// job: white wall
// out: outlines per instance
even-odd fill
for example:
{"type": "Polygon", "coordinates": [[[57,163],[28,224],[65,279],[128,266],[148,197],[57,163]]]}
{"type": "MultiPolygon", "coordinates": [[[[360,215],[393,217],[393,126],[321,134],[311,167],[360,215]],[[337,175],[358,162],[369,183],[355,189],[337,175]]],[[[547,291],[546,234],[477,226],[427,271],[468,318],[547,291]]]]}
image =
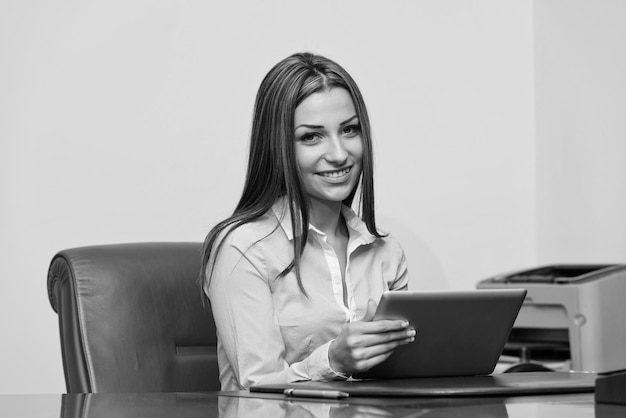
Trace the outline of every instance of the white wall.
{"type": "Polygon", "coordinates": [[[535,145],[533,140],[532,1],[466,0],[385,2],[370,0],[311,2],[286,0],[216,2],[159,0],[112,0],[95,2],[3,0],[0,4],[0,272],[3,282],[0,309],[0,393],[62,393],[64,389],[57,320],[46,299],[46,272],[54,252],[68,247],[115,242],[201,240],[213,224],[231,212],[241,191],[247,154],[247,139],[255,90],[266,72],[276,62],[294,51],[311,50],[336,59],[355,76],[370,107],[375,137],[378,224],[398,236],[408,255],[414,289],[473,288],[478,280],[504,271],[531,266],[536,262],[535,145]]]}
{"type": "Polygon", "coordinates": [[[615,0],[592,1],[578,0],[544,0],[535,2],[536,114],[538,216],[538,259],[542,263],[626,263],[626,49],[623,44],[626,37],[626,2],[615,0]]]}

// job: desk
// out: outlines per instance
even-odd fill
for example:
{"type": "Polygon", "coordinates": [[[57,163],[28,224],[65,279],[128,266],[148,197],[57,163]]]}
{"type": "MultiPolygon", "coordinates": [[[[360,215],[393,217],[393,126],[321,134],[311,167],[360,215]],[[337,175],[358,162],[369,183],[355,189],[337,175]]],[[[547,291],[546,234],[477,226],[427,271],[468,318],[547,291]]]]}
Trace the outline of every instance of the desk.
{"type": "Polygon", "coordinates": [[[21,395],[0,395],[0,416],[15,418],[27,417],[94,418],[108,417],[123,418],[179,418],[290,417],[323,417],[336,418],[381,417],[427,418],[444,417],[572,417],[577,418],[592,417],[609,418],[626,416],[626,406],[595,404],[591,393],[585,394],[526,396],[507,398],[389,398],[353,398],[348,401],[296,400],[286,398],[281,395],[263,394],[253,394],[246,392],[224,392],[218,393],[110,394],[21,395]]]}

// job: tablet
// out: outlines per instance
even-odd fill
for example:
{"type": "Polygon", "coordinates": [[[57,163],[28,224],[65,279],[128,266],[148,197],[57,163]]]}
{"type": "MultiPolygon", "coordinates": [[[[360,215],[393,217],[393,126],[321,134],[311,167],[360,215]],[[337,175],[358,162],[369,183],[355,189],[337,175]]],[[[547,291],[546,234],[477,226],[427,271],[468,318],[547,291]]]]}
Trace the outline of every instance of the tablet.
{"type": "Polygon", "coordinates": [[[492,373],[502,352],[526,294],[526,289],[483,289],[463,291],[401,291],[385,292],[381,298],[374,319],[406,319],[416,331],[416,337],[414,342],[396,348],[388,359],[364,373],[354,375],[355,378],[399,378],[482,375],[492,373]]]}

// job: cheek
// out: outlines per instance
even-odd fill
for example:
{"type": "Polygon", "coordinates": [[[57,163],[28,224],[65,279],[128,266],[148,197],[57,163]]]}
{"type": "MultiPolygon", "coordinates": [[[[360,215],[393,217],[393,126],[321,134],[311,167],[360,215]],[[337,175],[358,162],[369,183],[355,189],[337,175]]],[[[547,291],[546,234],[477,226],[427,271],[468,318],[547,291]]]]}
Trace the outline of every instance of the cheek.
{"type": "Polygon", "coordinates": [[[298,168],[301,173],[304,173],[311,170],[314,165],[315,160],[314,156],[309,148],[310,147],[296,147],[295,152],[296,161],[298,168]]]}
{"type": "Polygon", "coordinates": [[[355,142],[350,148],[350,153],[355,160],[358,164],[362,164],[362,161],[364,152],[364,148],[363,144],[361,139],[361,141],[355,141],[355,142]]]}
{"type": "Polygon", "coordinates": [[[317,163],[321,158],[320,154],[320,150],[317,149],[317,147],[304,146],[300,147],[297,146],[295,150],[296,154],[296,162],[301,172],[309,171],[314,169],[317,163]]]}
{"type": "Polygon", "coordinates": [[[296,162],[298,166],[298,167],[302,167],[303,164],[306,159],[306,155],[305,150],[302,148],[304,147],[296,146],[294,150],[296,162]]]}

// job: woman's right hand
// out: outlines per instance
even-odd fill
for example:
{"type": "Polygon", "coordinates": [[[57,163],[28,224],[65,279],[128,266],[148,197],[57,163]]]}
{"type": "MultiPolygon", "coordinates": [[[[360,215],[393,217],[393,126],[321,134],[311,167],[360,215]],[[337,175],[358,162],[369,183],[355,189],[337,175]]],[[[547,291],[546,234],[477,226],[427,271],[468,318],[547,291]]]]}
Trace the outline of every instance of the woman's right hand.
{"type": "Polygon", "coordinates": [[[329,360],[331,368],[336,372],[347,374],[354,374],[358,372],[364,372],[387,359],[396,347],[415,341],[416,332],[409,327],[409,322],[402,320],[372,320],[377,307],[375,302],[370,299],[365,317],[360,321],[350,323],[343,327],[336,339],[331,344],[329,350],[329,360]]]}

